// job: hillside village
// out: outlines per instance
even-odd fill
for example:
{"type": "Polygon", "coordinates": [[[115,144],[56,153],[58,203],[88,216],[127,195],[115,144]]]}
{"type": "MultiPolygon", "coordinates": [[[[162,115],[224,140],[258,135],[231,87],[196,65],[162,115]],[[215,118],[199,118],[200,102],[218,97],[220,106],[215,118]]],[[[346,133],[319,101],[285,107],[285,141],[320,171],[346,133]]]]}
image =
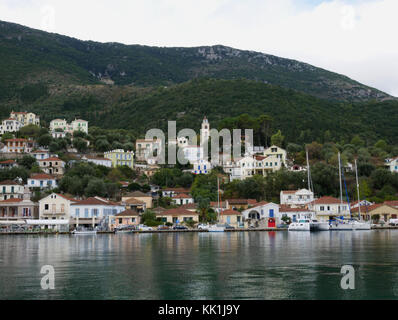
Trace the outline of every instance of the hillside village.
{"type": "MultiPolygon", "coordinates": [[[[14,112],[6,119],[2,120],[0,127],[1,141],[0,154],[0,227],[3,231],[15,229],[68,231],[80,226],[97,228],[102,231],[112,231],[120,228],[146,226],[164,229],[178,225],[196,229],[198,223],[217,223],[226,224],[232,228],[259,229],[282,227],[302,219],[314,219],[325,221],[341,216],[348,217],[361,213],[363,219],[382,224],[398,217],[397,179],[398,157],[387,157],[378,169],[369,162],[361,161],[361,174],[368,179],[362,179],[360,200],[351,189],[349,199],[337,199],[337,185],[327,180],[328,175],[334,177],[333,166],[323,167],[313,161],[315,189],[308,183],[307,166],[303,161],[301,150],[285,150],[281,131],[276,132],[271,138],[271,145],[261,146],[249,145],[242,157],[230,159],[220,150],[218,163],[204,158],[203,146],[191,145],[188,137],[180,136],[165,143],[158,139],[136,139],[135,144],[131,141],[123,143],[116,141],[109,143],[105,132],[99,131],[95,139],[90,137],[89,122],[78,118],[70,122],[65,119],[53,119],[47,128],[41,126],[40,117],[32,112],[14,112]],[[159,155],[166,150],[169,144],[173,144],[184,156],[188,164],[164,165],[159,163],[159,155]],[[368,180],[377,192],[372,197],[368,180]]],[[[322,147],[313,142],[307,147],[312,158],[321,162],[322,147]]],[[[344,169],[349,179],[354,169],[348,151],[344,150],[344,169]]],[[[211,124],[205,116],[199,134],[207,140],[210,135],[211,124]]],[[[349,148],[360,154],[363,150],[355,151],[355,140],[349,148]]],[[[330,158],[333,164],[333,153],[330,158]]]]}

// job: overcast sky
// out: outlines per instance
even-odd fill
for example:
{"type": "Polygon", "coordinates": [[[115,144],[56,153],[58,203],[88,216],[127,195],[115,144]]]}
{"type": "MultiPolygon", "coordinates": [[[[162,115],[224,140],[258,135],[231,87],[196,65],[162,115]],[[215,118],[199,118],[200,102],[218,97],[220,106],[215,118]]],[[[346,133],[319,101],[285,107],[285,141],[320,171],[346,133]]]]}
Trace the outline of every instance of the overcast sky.
{"type": "Polygon", "coordinates": [[[196,46],[222,44],[240,49],[253,50],[298,60],[342,74],[398,97],[398,0],[67,0],[0,0],[0,20],[15,22],[31,27],[75,37],[83,40],[164,46],[196,46]]]}

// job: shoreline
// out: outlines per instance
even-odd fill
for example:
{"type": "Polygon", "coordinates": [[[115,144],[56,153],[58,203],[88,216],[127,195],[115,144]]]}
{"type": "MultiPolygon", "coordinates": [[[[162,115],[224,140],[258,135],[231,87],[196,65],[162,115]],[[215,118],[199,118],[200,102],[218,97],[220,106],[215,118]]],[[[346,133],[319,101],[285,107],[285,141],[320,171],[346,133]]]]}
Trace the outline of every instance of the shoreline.
{"type": "MultiPolygon", "coordinates": [[[[208,230],[203,230],[194,229],[190,230],[163,230],[141,231],[136,230],[129,232],[119,234],[147,234],[172,233],[208,233],[208,230]]],[[[0,236],[11,235],[73,235],[72,232],[0,232],[0,236]]],[[[223,232],[267,232],[284,231],[288,231],[288,228],[263,228],[259,229],[236,229],[226,230],[223,232]]],[[[378,227],[372,227],[371,231],[372,230],[398,230],[398,226],[384,226],[386,227],[376,226],[378,227]]],[[[112,231],[98,231],[96,235],[111,234],[118,234],[112,231]]],[[[223,233],[221,232],[211,232],[214,233],[223,233]]],[[[345,231],[344,229],[340,231],[345,231]]]]}

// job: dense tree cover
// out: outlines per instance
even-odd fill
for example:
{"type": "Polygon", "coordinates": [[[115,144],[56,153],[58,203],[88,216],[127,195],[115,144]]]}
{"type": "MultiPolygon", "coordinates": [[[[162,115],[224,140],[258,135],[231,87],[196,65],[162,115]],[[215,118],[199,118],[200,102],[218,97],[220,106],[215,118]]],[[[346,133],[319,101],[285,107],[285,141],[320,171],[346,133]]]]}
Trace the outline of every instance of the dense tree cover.
{"type": "Polygon", "coordinates": [[[151,181],[153,184],[164,187],[179,187],[188,188],[192,186],[193,180],[193,175],[190,173],[183,173],[180,169],[176,168],[161,168],[152,176],[151,181]]]}

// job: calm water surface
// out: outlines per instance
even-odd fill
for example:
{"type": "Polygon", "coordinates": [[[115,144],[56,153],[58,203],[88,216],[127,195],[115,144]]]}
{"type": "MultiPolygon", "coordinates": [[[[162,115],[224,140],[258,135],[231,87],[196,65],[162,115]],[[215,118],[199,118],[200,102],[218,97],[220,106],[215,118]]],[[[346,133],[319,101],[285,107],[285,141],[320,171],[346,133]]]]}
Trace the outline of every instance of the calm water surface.
{"type": "Polygon", "coordinates": [[[384,231],[330,232],[309,233],[305,232],[273,232],[193,233],[137,234],[84,236],[0,236],[0,299],[238,299],[398,299],[398,230],[382,230],[384,231]],[[345,291],[340,288],[341,265],[353,265],[356,271],[356,289],[345,291]],[[52,265],[55,270],[55,290],[42,290],[40,284],[41,277],[40,270],[43,265],[52,265]]]}

